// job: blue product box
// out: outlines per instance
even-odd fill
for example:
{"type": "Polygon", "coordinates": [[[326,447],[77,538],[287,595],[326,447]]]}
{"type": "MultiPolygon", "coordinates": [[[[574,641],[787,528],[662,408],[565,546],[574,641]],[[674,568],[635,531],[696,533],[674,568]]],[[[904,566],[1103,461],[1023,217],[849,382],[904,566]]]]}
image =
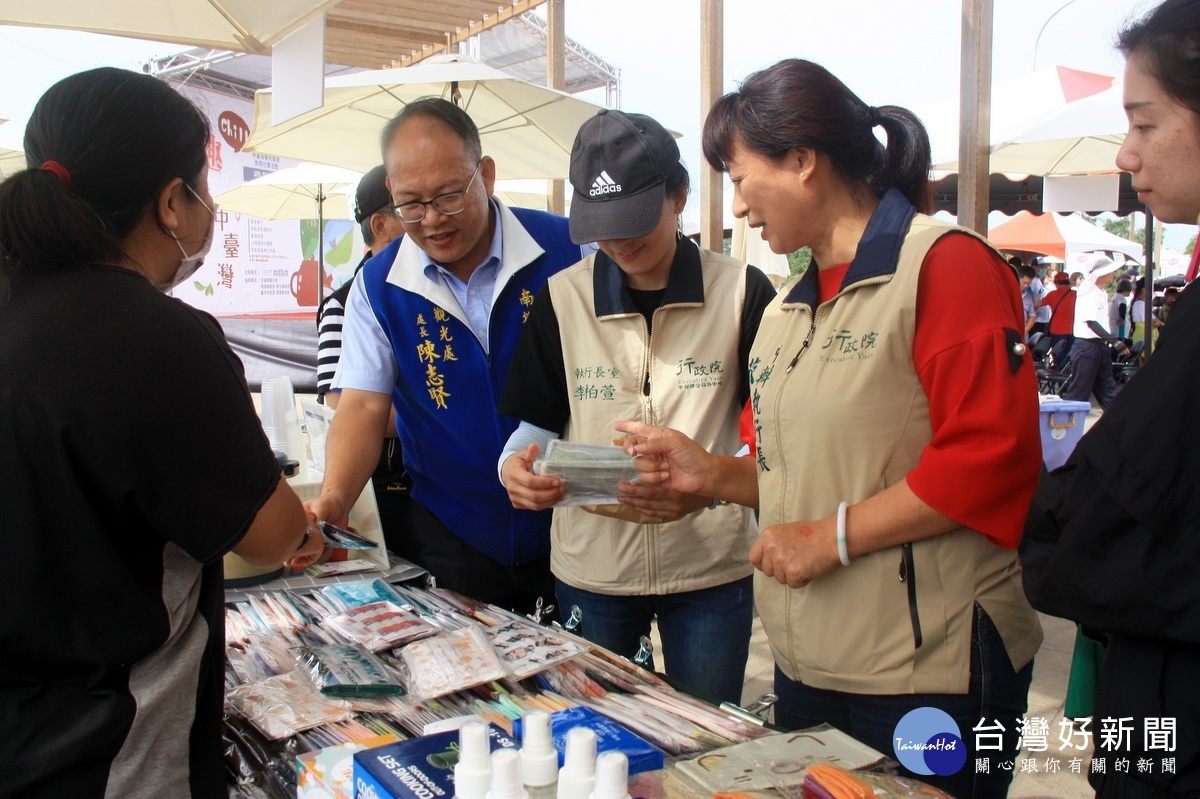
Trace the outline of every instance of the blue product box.
{"type": "MultiPolygon", "coordinates": [[[[358,799],[450,799],[454,796],[454,767],[458,762],[459,732],[455,730],[399,742],[359,752],[354,755],[354,796],[358,799]]],[[[492,752],[500,748],[518,748],[518,744],[497,726],[488,724],[492,752]]]]}
{"type": "MultiPolygon", "coordinates": [[[[570,729],[581,726],[591,728],[597,737],[597,754],[619,750],[629,758],[629,774],[660,770],[664,767],[664,753],[659,749],[615,721],[589,708],[577,707],[551,713],[551,734],[558,756],[560,769],[564,762],[566,738],[570,729]]],[[[523,734],[521,720],[517,718],[514,722],[514,733],[519,739],[523,734]]]]}

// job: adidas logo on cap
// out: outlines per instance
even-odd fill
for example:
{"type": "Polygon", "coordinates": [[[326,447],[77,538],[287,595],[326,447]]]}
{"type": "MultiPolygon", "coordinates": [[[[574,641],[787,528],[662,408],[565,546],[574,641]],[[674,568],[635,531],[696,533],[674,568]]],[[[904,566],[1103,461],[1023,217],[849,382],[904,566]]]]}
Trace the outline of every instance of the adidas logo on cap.
{"type": "Polygon", "coordinates": [[[614,181],[608,174],[606,170],[602,170],[599,176],[593,181],[592,186],[589,192],[589,196],[593,197],[597,197],[605,194],[618,193],[622,191],[622,186],[614,181]]]}

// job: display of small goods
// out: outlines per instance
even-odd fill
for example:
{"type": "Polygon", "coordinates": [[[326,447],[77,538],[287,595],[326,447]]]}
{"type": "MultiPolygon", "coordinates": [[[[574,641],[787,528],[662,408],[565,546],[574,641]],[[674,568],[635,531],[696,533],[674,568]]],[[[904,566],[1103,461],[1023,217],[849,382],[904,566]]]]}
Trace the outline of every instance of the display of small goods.
{"type": "Polygon", "coordinates": [[[860,771],[893,765],[880,754],[829,727],[782,735],[675,690],[652,673],[555,625],[547,626],[442,589],[425,589],[376,578],[312,587],[240,594],[226,606],[226,764],[238,796],[253,799],[345,799],[451,795],[431,788],[452,782],[459,751],[452,738],[463,724],[487,727],[498,740],[523,741],[524,719],[548,713],[540,734],[551,739],[562,763],[573,731],[589,730],[593,758],[619,753],[633,799],[785,798],[900,799],[941,796],[929,787],[903,777],[860,771]],[[364,768],[392,788],[355,791],[364,768]],[[450,741],[429,755],[435,733],[450,741]]]}
{"type": "Polygon", "coordinates": [[[348,774],[353,755],[367,747],[422,736],[429,725],[442,726],[462,717],[478,718],[512,734],[515,721],[534,709],[552,713],[587,707],[671,757],[694,755],[767,736],[770,732],[675,690],[653,674],[558,627],[550,627],[450,592],[368,579],[310,588],[250,593],[226,606],[226,760],[240,797],[293,798],[299,787],[320,785],[321,796],[353,796],[348,774]]]}

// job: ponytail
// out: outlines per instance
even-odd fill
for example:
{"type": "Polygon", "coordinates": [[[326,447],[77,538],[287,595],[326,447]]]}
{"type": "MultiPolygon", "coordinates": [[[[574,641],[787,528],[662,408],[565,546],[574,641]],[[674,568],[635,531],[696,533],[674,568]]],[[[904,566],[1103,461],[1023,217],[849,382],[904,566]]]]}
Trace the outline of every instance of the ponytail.
{"type": "Polygon", "coordinates": [[[883,106],[877,110],[879,122],[887,135],[887,144],[882,165],[870,180],[871,188],[878,197],[891,188],[898,189],[919,212],[932,213],[932,186],[929,176],[931,165],[931,146],[927,131],[919,119],[908,109],[898,106],[883,106]]]}
{"type": "Polygon", "coordinates": [[[919,211],[929,212],[933,206],[929,180],[931,161],[929,138],[921,122],[910,111],[894,105],[876,109],[867,105],[827,69],[804,59],[786,59],[748,76],[738,90],[720,98],[712,108],[704,126],[702,148],[706,159],[714,169],[724,172],[736,141],[750,150],[777,161],[794,148],[812,148],[827,156],[835,169],[848,184],[871,190],[878,198],[891,188],[897,188],[919,211]],[[882,126],[889,140],[886,148],[874,135],[875,124],[882,126]]]}
{"type": "Polygon", "coordinates": [[[38,102],[27,126],[24,141],[27,163],[38,166],[15,173],[0,185],[0,292],[6,293],[21,280],[43,272],[85,263],[117,263],[125,257],[124,241],[152,209],[165,185],[179,176],[193,188],[205,166],[210,127],[197,108],[168,85],[148,75],[114,68],[101,68],[73,75],[52,86],[38,102]]]}
{"type": "Polygon", "coordinates": [[[6,288],[24,272],[44,271],[79,263],[118,261],[122,255],[121,242],[106,227],[93,208],[48,170],[34,168],[15,173],[0,185],[0,288],[6,288]]]}

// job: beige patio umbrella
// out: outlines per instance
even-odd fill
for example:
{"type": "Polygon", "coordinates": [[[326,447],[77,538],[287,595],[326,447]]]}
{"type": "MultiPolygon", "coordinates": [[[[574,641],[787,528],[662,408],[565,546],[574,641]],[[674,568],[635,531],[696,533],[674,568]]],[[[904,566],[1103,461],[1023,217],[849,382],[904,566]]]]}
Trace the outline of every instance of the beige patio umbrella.
{"type": "Polygon", "coordinates": [[[522,81],[478,61],[459,56],[444,56],[403,68],[362,72],[327,79],[324,106],[275,126],[271,120],[272,95],[269,89],[256,93],[253,130],[244,150],[309,161],[333,164],[364,172],[381,162],[380,133],[384,124],[409,102],[426,96],[440,96],[455,101],[470,114],[480,131],[484,152],[497,161],[497,178],[568,178],[570,150],[579,127],[602,107],[558,91],[522,81]]]}
{"type": "MultiPolygon", "coordinates": [[[[23,151],[16,149],[11,149],[0,146],[0,179],[9,177],[12,173],[27,168],[23,151]]],[[[5,118],[0,117],[0,126],[9,121],[5,118]]]]}
{"type": "Polygon", "coordinates": [[[262,176],[239,186],[216,195],[214,199],[222,209],[270,220],[317,218],[318,302],[323,299],[325,280],[323,235],[325,219],[345,219],[352,218],[345,189],[352,191],[363,175],[353,171],[323,164],[306,163],[262,176]]]}
{"type": "Polygon", "coordinates": [[[10,176],[15,172],[26,169],[26,163],[24,151],[0,148],[0,178],[6,178],[10,176]]]}
{"type": "Polygon", "coordinates": [[[221,193],[213,197],[222,209],[270,220],[295,219],[352,219],[346,194],[353,191],[363,176],[358,172],[322,164],[307,163],[267,174],[221,193]]]}
{"type": "Polygon", "coordinates": [[[338,4],[341,0],[142,0],[105,0],[101,2],[85,2],[78,0],[5,0],[0,6],[0,24],[76,30],[227,50],[263,52],[289,33],[338,4]]]}

